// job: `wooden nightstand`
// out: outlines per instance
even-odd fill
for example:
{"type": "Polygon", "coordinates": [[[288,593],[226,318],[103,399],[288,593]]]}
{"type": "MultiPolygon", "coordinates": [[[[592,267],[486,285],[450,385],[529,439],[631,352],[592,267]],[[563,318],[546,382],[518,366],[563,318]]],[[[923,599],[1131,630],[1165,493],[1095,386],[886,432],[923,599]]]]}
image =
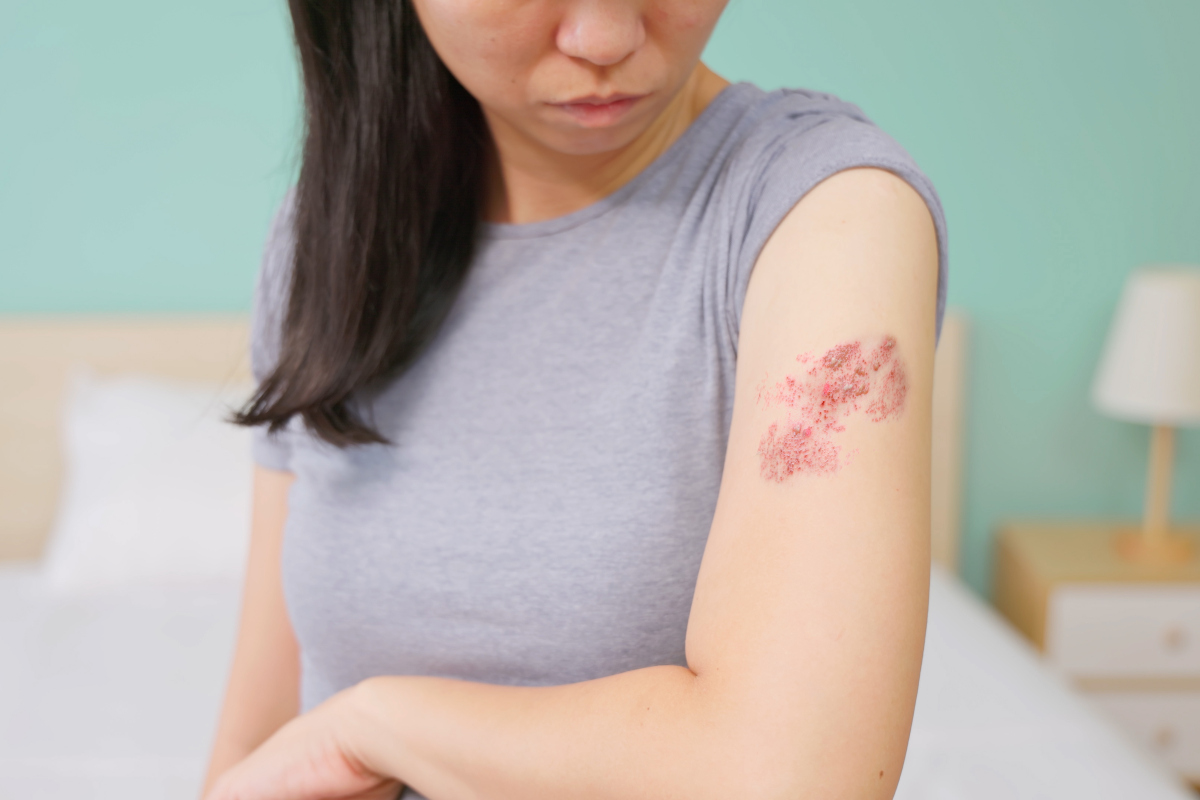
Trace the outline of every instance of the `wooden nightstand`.
{"type": "MultiPolygon", "coordinates": [[[[1200,556],[1179,564],[1149,565],[1125,562],[1117,555],[1113,539],[1137,526],[1096,523],[1015,523],[1002,526],[998,536],[995,567],[994,602],[998,609],[1043,652],[1048,661],[1074,680],[1104,711],[1194,784],[1200,786],[1200,556]]],[[[1200,525],[1174,529],[1193,540],[1200,555],[1200,525]]]]}

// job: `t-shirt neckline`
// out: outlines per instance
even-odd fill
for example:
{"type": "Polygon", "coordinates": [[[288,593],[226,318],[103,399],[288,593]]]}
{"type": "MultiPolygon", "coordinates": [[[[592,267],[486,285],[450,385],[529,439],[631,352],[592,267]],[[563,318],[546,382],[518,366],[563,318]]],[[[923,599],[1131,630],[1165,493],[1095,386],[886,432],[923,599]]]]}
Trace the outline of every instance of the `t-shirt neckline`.
{"type": "Polygon", "coordinates": [[[614,192],[580,209],[558,217],[529,223],[505,223],[485,222],[480,226],[482,239],[519,239],[543,237],[559,233],[583,224],[622,204],[649,180],[679,158],[686,150],[690,141],[698,136],[700,131],[708,127],[721,110],[746,88],[754,88],[751,83],[737,82],[724,87],[708,104],[697,117],[669,147],[632,179],[614,192]]]}

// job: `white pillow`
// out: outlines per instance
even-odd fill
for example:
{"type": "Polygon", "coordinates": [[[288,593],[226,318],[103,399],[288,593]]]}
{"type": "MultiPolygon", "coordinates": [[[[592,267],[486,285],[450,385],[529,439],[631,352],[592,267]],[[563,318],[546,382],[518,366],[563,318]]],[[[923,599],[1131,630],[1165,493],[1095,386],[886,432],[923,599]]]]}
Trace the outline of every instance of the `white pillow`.
{"type": "Polygon", "coordinates": [[[252,468],[249,432],[221,420],[251,392],[250,387],[178,383],[144,376],[98,377],[83,372],[73,378],[64,417],[66,478],[44,565],[44,575],[50,588],[64,593],[151,583],[197,582],[236,578],[242,574],[249,536],[252,468]]]}

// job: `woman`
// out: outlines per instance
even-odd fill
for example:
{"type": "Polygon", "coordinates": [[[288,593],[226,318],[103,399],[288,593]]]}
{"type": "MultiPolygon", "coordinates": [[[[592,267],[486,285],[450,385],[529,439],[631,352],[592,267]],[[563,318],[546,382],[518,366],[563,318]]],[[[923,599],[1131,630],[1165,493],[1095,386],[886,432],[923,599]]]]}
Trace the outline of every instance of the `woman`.
{"type": "Polygon", "coordinates": [[[701,798],[890,797],[900,773],[916,693],[927,603],[930,405],[933,346],[944,293],[944,223],[934,190],[901,148],[851,106],[825,94],[730,85],[698,62],[725,0],[293,0],[291,7],[305,79],[308,132],[300,181],[273,224],[257,296],[253,356],[261,390],[239,420],[256,428],[255,517],[241,632],[209,774],[208,800],[331,798],[701,798]]]}

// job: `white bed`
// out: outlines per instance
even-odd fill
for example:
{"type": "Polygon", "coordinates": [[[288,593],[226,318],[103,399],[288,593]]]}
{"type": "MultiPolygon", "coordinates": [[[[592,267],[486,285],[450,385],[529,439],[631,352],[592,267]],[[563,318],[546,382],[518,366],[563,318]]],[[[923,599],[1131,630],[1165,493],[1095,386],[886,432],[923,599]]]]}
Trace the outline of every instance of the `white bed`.
{"type": "MultiPolygon", "coordinates": [[[[180,589],[144,588],[78,598],[49,597],[34,566],[12,564],[0,567],[0,689],[0,798],[7,800],[194,800],[213,730],[236,622],[238,586],[226,582],[180,589]]],[[[1026,645],[954,579],[936,567],[933,580],[927,645],[909,754],[897,794],[898,800],[1183,800],[1190,796],[1166,771],[1140,752],[1044,667],[1026,645]]]]}
{"type": "MultiPolygon", "coordinates": [[[[0,324],[0,376],[22,379],[0,383],[0,494],[0,554],[11,558],[0,564],[0,800],[196,799],[232,647],[239,592],[235,569],[190,575],[188,582],[114,581],[79,591],[57,589],[36,559],[55,509],[62,446],[58,423],[66,364],[82,361],[105,373],[128,370],[211,381],[244,379],[243,322],[139,323],[22,321],[0,324]],[[189,347],[226,354],[201,366],[186,357],[189,347]]],[[[909,754],[896,796],[902,800],[1084,799],[1194,800],[1194,796],[1151,756],[1144,753],[1047,668],[1028,645],[954,577],[950,568],[934,565],[926,651],[909,754]]],[[[959,444],[954,433],[961,414],[962,323],[953,322],[940,356],[935,447],[935,549],[942,564],[954,564],[959,444]]]]}
{"type": "Polygon", "coordinates": [[[238,591],[236,583],[226,582],[180,589],[148,588],[81,597],[60,597],[47,593],[35,564],[0,565],[0,749],[0,797],[4,800],[152,800],[197,799],[203,763],[215,725],[236,622],[238,591]]]}

